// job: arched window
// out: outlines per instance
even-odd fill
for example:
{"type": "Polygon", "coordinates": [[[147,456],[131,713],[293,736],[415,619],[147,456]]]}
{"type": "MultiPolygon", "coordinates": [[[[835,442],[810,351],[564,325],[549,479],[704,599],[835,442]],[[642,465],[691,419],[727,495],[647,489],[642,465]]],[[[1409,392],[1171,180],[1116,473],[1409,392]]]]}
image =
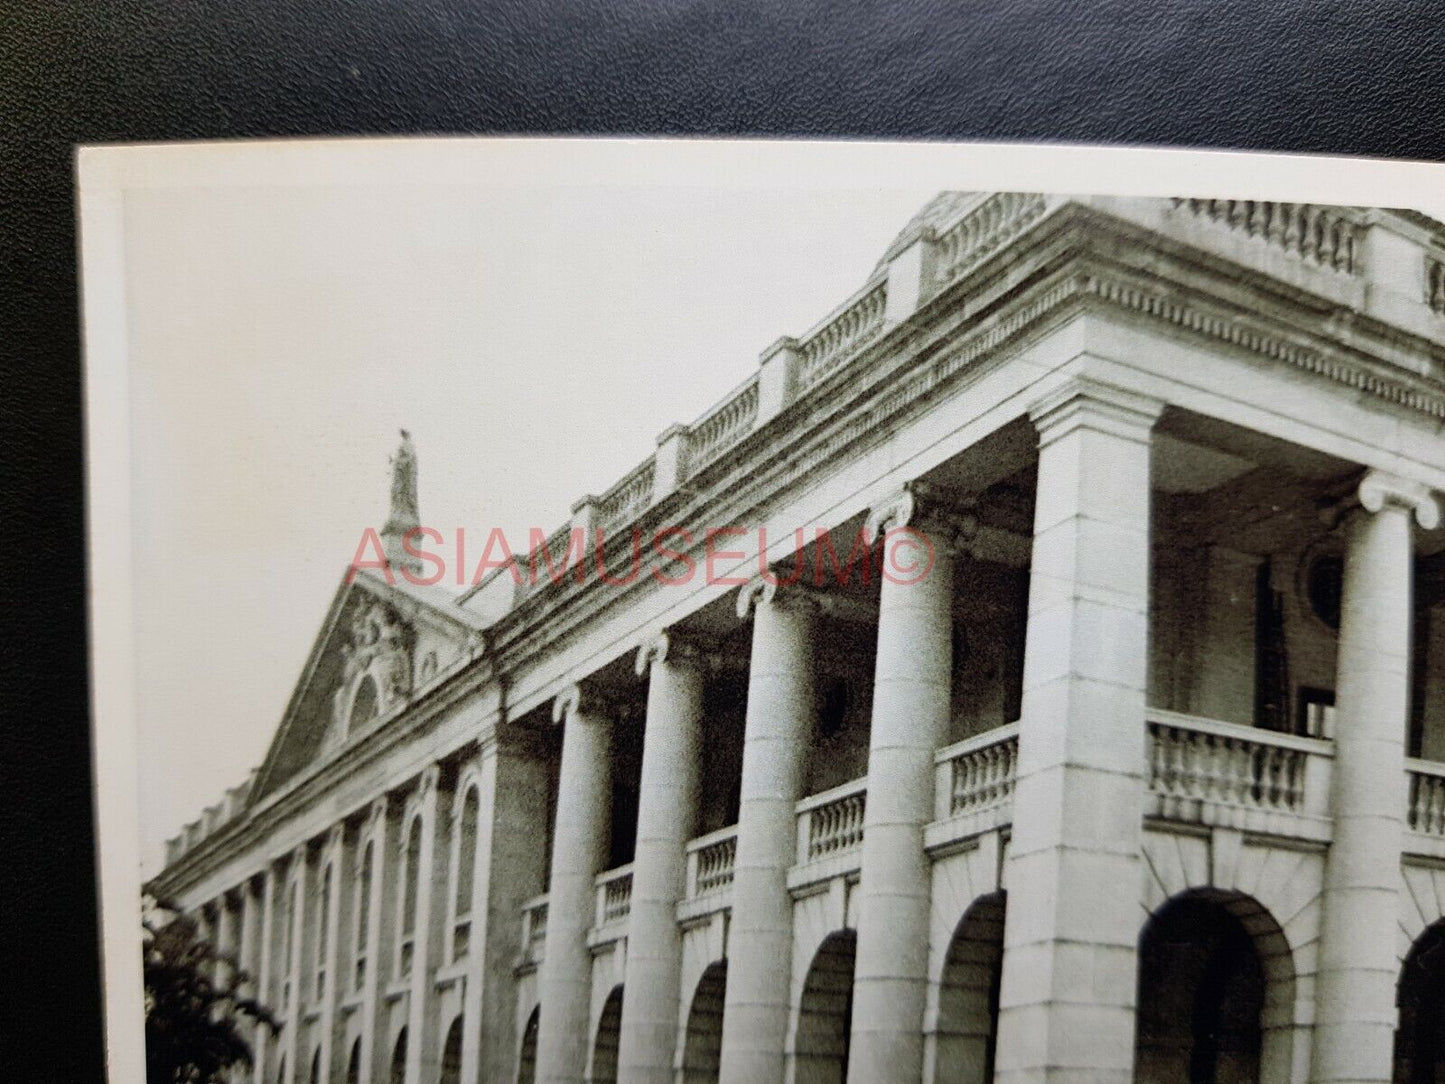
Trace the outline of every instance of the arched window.
{"type": "Polygon", "coordinates": [[[375,718],[379,713],[379,699],[377,687],[374,678],[368,674],[361,681],[354,695],[347,726],[349,732],[353,732],[375,718]]]}
{"type": "Polygon", "coordinates": [[[361,1064],[361,1041],[358,1037],[354,1042],[350,1053],[346,1077],[346,1084],[359,1084],[361,1064]]]}
{"type": "Polygon", "coordinates": [[[317,945],[315,983],[315,995],[318,1002],[326,997],[326,976],[329,945],[331,898],[333,881],[333,865],[328,863],[324,871],[320,893],[317,920],[317,945]]]}
{"type": "Polygon", "coordinates": [[[310,1077],[310,1084],[321,1084],[320,1065],[320,1048],[318,1047],[313,1054],[311,1062],[310,1077]]]}
{"type": "Polygon", "coordinates": [[[439,1084],[461,1084],[462,1038],[463,1018],[459,1015],[452,1023],[447,1033],[443,1049],[439,1084]]]}
{"type": "Polygon", "coordinates": [[[714,962],[705,970],[694,991],[688,1013],[683,1042],[683,1084],[716,1084],[719,1078],[722,1020],[726,986],[727,960],[719,960],[714,962]]]}
{"type": "Polygon", "coordinates": [[[403,856],[404,874],[402,904],[402,934],[400,942],[399,974],[404,976],[410,973],[413,954],[417,917],[418,890],[422,827],[420,815],[412,818],[408,831],[403,856]]]}
{"type": "Polygon", "coordinates": [[[534,1084],[540,1009],[539,1005],[530,1012],[523,1034],[518,1061],[517,1084],[534,1084]]]}
{"type": "Polygon", "coordinates": [[[295,926],[299,913],[299,881],[293,878],[285,892],[281,928],[280,968],[282,975],[282,993],[281,1002],[283,1010],[290,1007],[293,983],[294,962],[293,946],[297,940],[295,926]]]}
{"type": "Polygon", "coordinates": [[[617,985],[610,992],[604,1006],[595,1037],[592,1061],[592,1075],[588,1078],[591,1084],[616,1084],[618,1077],[618,1056],[620,1037],[620,1026],[623,1001],[623,986],[617,985]]]}
{"type": "Polygon", "coordinates": [[[1397,990],[1399,1025],[1395,1038],[1395,1084],[1434,1084],[1445,1079],[1445,920],[1429,928],[1415,941],[1403,964],[1397,990]]]}
{"type": "Polygon", "coordinates": [[[1294,1003],[1294,963],[1281,928],[1256,900],[1241,894],[1194,889],[1170,898],[1151,915],[1140,935],[1135,1056],[1137,1079],[1166,1084],[1232,1084],[1239,1081],[1269,1082],[1286,1079],[1292,1059],[1293,1023],[1288,1010],[1294,1003]]]}
{"type": "Polygon", "coordinates": [[[389,1076],[390,1084],[405,1084],[405,1068],[407,1057],[408,1038],[407,1030],[404,1026],[399,1034],[394,1047],[389,1076]]]}
{"type": "Polygon", "coordinates": [[[479,797],[476,787],[468,787],[457,824],[457,851],[455,897],[455,916],[452,957],[455,961],[466,956],[469,950],[470,922],[475,873],[476,841],[479,812],[479,797]]]}
{"type": "Polygon", "coordinates": [[[356,920],[354,984],[358,990],[363,986],[366,972],[368,933],[373,871],[373,844],[369,840],[364,849],[357,885],[357,893],[355,909],[356,920]]]}
{"type": "Polygon", "coordinates": [[[847,1078],[852,1012],[852,998],[856,944],[856,934],[851,930],[840,930],[829,935],[816,952],[806,977],[799,1009],[799,1016],[794,1042],[794,1068],[796,1079],[816,1084],[842,1084],[847,1078]]]}
{"type": "Polygon", "coordinates": [[[938,1069],[934,1084],[990,1084],[994,1080],[998,1010],[1002,963],[1005,904],[1003,892],[980,897],[965,912],[954,932],[947,949],[938,994],[937,1022],[934,1036],[938,1069]]]}

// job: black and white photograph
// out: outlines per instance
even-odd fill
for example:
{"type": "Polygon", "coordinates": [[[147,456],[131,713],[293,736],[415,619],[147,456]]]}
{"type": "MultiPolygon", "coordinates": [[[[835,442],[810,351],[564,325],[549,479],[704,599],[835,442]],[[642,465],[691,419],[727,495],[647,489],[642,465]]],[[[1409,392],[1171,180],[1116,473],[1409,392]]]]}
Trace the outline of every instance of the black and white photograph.
{"type": "Polygon", "coordinates": [[[78,162],[86,405],[95,764],[108,1046],[114,1080],[314,1084],[1445,1084],[1445,165],[1119,148],[743,140],[419,138],[82,147],[78,162]]]}

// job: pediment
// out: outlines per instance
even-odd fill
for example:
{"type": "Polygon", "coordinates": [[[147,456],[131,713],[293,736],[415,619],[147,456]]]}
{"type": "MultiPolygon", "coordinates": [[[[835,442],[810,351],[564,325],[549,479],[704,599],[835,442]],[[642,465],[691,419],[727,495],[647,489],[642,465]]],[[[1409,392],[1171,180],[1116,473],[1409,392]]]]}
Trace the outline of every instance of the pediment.
{"type": "Polygon", "coordinates": [[[378,732],[424,690],[452,670],[481,653],[482,641],[479,618],[460,607],[443,590],[412,585],[399,578],[393,583],[365,569],[343,579],[331,603],[250,794],[253,804],[314,763],[329,758],[342,748],[378,732]]]}

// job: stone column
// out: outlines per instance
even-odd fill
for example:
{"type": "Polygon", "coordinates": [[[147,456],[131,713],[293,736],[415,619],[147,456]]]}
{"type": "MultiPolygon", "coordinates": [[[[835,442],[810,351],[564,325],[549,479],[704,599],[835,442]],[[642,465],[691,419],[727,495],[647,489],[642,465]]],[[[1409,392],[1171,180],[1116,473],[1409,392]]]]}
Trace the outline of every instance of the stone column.
{"type": "MultiPolygon", "coordinates": [[[[494,732],[483,738],[477,761],[476,787],[478,799],[476,829],[473,845],[473,874],[468,907],[469,924],[463,992],[462,1039],[460,1072],[462,1081],[498,1078],[501,1073],[494,1071],[486,1078],[480,1077],[484,1028],[482,1022],[483,1006],[488,999],[484,994],[487,977],[487,965],[491,956],[488,891],[491,842],[495,822],[492,814],[496,787],[496,736],[494,732]]],[[[458,872],[464,864],[462,850],[467,844],[461,827],[466,792],[459,783],[454,802],[452,829],[458,872]]]]}
{"type": "Polygon", "coordinates": [[[1336,730],[1332,793],[1334,832],[1326,863],[1314,1036],[1313,1079],[1317,1082],[1390,1082],[1393,1073],[1392,1046],[1396,1017],[1395,994],[1399,971],[1396,949],[1402,832],[1407,795],[1404,760],[1410,685],[1412,606],[1412,516],[1427,529],[1438,525],[1438,508],[1424,487],[1373,470],[1360,482],[1357,507],[1346,514],[1347,539],[1336,675],[1336,730]]]}
{"type": "Polygon", "coordinates": [[[738,610],[741,617],[754,613],[741,785],[741,792],[720,1061],[720,1081],[724,1084],[781,1084],[784,1072],[784,1053],[790,1006],[793,904],[785,880],[796,853],[796,804],[801,796],[805,758],[815,717],[814,637],[816,617],[813,602],[802,593],[757,580],[740,591],[738,610]]]}
{"type": "Polygon", "coordinates": [[[252,876],[239,887],[239,940],[238,947],[239,989],[248,996],[258,997],[257,981],[258,973],[258,955],[261,933],[261,897],[252,876]]]}
{"type": "Polygon", "coordinates": [[[301,1056],[300,1037],[305,1016],[303,961],[306,957],[306,919],[310,889],[311,866],[308,844],[302,843],[293,853],[285,889],[287,904],[283,909],[289,937],[284,941],[289,950],[281,963],[283,971],[283,989],[290,992],[284,999],[285,1025],[281,1045],[285,1061],[282,1084],[296,1084],[307,1080],[306,1067],[298,1066],[301,1056]]]}
{"type": "Polygon", "coordinates": [[[395,827],[388,797],[384,796],[372,802],[358,855],[359,864],[364,858],[366,843],[371,845],[371,878],[364,943],[365,969],[361,984],[361,1047],[363,1052],[359,1084],[380,1084],[390,1063],[391,1052],[386,1046],[383,987],[392,924],[391,885],[395,879],[388,858],[393,846],[391,836],[395,827]]]}
{"type": "Polygon", "coordinates": [[[860,1084],[919,1081],[923,1065],[923,1018],[927,993],[932,869],[923,847],[923,828],[934,815],[934,755],[947,738],[951,704],[952,670],[953,537],[960,525],[935,509],[921,510],[919,487],[912,487],[870,513],[864,532],[870,544],[883,537],[885,554],[881,587],[861,871],[851,1039],[847,1079],[860,1084]]]}
{"type": "Polygon", "coordinates": [[[320,1010],[320,1076],[323,1081],[330,1081],[335,1074],[332,1065],[344,1059],[344,1051],[340,1051],[341,1037],[338,1033],[337,1008],[341,981],[340,963],[344,956],[340,950],[343,931],[341,897],[345,886],[350,883],[347,855],[345,824],[336,824],[329,832],[323,853],[317,888],[317,915],[318,943],[316,951],[317,975],[325,971],[324,988],[317,991],[320,1010]],[[330,872],[329,896],[324,890],[328,868],[330,872]]]}
{"type": "Polygon", "coordinates": [[[1161,404],[1122,391],[1075,381],[1042,400],[1031,412],[1040,440],[1014,821],[1006,874],[1008,888],[996,1079],[1001,1084],[1044,1081],[1128,1084],[1132,1075],[1137,975],[1146,730],[1147,619],[1150,554],[1150,442],[1161,404]]]}
{"type": "Polygon", "coordinates": [[[439,767],[433,763],[422,772],[417,786],[416,807],[421,825],[420,846],[417,861],[415,912],[413,919],[411,971],[408,977],[409,990],[406,1065],[405,1074],[406,1084],[419,1084],[434,1077],[440,1061],[434,979],[443,939],[440,927],[445,915],[446,849],[439,841],[439,767]]]}
{"type": "Polygon", "coordinates": [[[217,902],[216,946],[220,956],[218,960],[214,980],[218,986],[223,988],[234,982],[235,962],[238,954],[237,943],[237,924],[230,893],[221,894],[217,902]]]}
{"type": "Polygon", "coordinates": [[[540,1012],[536,1080],[541,1084],[576,1084],[583,1079],[588,1057],[590,1030],[591,959],[586,940],[594,913],[594,880],[606,861],[611,799],[611,723],[576,685],[559,695],[554,705],[554,720],[563,724],[563,743],[558,790],[546,938],[539,978],[540,1012]]]}
{"type": "MultiPolygon", "coordinates": [[[[255,984],[256,998],[275,1014],[278,1010],[275,992],[273,960],[275,951],[275,899],[279,886],[275,861],[267,864],[261,876],[260,895],[259,940],[256,951],[257,967],[255,984]]],[[[268,1054],[275,1033],[266,1024],[258,1024],[255,1031],[253,1050],[254,1084],[270,1084],[268,1054]]]]}
{"type": "Polygon", "coordinates": [[[636,672],[649,677],[636,842],[620,1034],[619,1078],[640,1084],[672,1084],[681,991],[682,942],[675,911],[685,893],[687,841],[695,834],[699,788],[704,676],[702,660],[696,648],[667,632],[640,648],[636,672]]]}
{"type": "Polygon", "coordinates": [[[515,970],[521,930],[521,905],[541,891],[546,875],[546,856],[539,842],[547,833],[547,803],[537,798],[548,790],[546,744],[541,733],[508,723],[483,733],[480,740],[477,781],[479,801],[469,949],[465,982],[461,1080],[466,1081],[511,1081],[516,1079],[519,1038],[516,1027],[517,974],[515,970]]]}

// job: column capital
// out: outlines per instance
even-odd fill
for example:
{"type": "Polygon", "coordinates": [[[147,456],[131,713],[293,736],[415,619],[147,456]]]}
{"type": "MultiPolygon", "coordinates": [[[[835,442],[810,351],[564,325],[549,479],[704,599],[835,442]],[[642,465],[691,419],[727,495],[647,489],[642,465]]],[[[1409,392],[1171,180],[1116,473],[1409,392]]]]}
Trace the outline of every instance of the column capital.
{"type": "Polygon", "coordinates": [[[374,831],[379,825],[385,821],[390,809],[390,801],[387,795],[383,795],[372,802],[367,815],[367,831],[374,831]]]}
{"type": "Polygon", "coordinates": [[[617,715],[621,707],[589,681],[579,681],[568,686],[557,694],[553,702],[552,721],[559,724],[570,718],[596,714],[617,715]]]}
{"type": "Polygon", "coordinates": [[[739,619],[746,620],[751,617],[756,606],[764,603],[781,606],[790,609],[815,611],[820,607],[817,594],[799,583],[781,580],[770,572],[766,575],[760,574],[755,576],[738,591],[737,612],[739,619]]]}
{"type": "Polygon", "coordinates": [[[702,668],[716,662],[714,654],[704,642],[694,635],[670,627],[642,643],[639,648],[634,671],[639,677],[646,676],[654,663],[668,662],[702,668]]]}
{"type": "Polygon", "coordinates": [[[440,766],[436,764],[430,764],[420,774],[416,789],[417,798],[424,801],[436,793],[439,787],[440,775],[440,766]]]}
{"type": "Polygon", "coordinates": [[[1164,402],[1153,398],[1086,378],[1075,377],[1046,393],[1029,407],[1029,416],[1039,434],[1040,447],[1046,445],[1080,428],[1090,428],[1137,440],[1147,441],[1151,429],[1163,412],[1164,402]]]}
{"type": "Polygon", "coordinates": [[[890,531],[908,528],[926,536],[934,546],[940,546],[950,553],[966,549],[978,531],[979,523],[971,500],[950,499],[946,493],[922,482],[915,481],[909,483],[870,509],[863,529],[865,542],[871,546],[890,531]]]}
{"type": "Polygon", "coordinates": [[[1427,486],[1378,470],[1368,470],[1361,479],[1354,495],[1359,507],[1372,514],[1389,507],[1412,513],[1417,523],[1425,530],[1434,530],[1440,524],[1440,512],[1438,503],[1427,486]]]}

